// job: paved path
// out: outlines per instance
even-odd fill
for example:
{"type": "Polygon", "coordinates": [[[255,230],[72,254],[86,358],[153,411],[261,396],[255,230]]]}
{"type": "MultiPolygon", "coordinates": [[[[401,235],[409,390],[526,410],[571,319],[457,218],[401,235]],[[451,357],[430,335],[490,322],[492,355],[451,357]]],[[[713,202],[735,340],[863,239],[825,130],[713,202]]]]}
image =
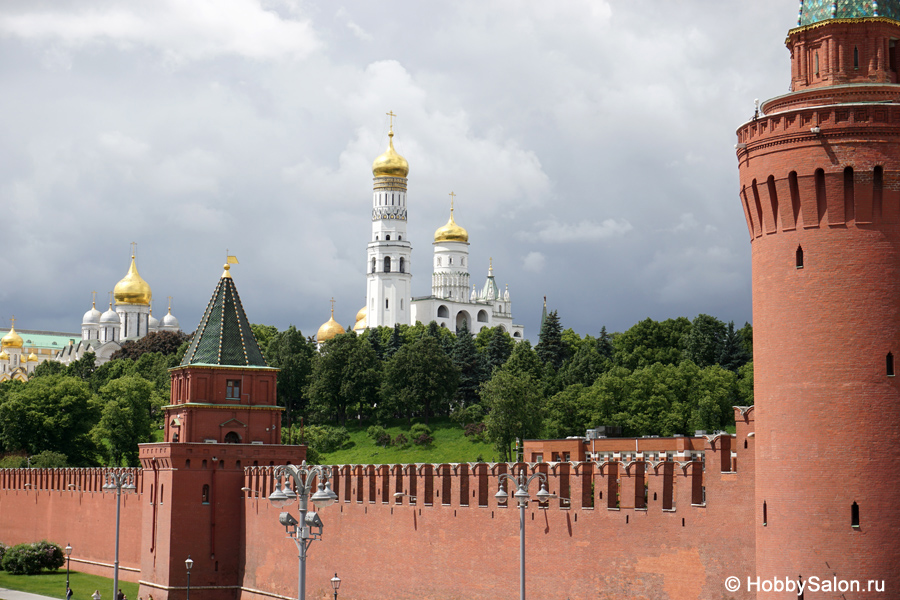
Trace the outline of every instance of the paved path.
{"type": "Polygon", "coordinates": [[[0,599],[5,600],[58,600],[50,597],[26,592],[13,590],[9,590],[4,588],[0,588],[0,599]]]}

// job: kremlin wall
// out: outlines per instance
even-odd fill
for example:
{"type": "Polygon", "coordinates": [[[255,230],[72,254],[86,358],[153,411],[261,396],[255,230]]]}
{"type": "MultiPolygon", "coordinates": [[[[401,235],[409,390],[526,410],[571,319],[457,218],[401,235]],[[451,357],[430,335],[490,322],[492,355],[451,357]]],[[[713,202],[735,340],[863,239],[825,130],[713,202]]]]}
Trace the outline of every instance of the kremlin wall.
{"type": "MultiPolygon", "coordinates": [[[[339,501],[320,511],[325,533],[309,549],[306,590],[308,598],[331,598],[330,578],[336,571],[342,580],[340,598],[474,600],[515,597],[518,580],[518,510],[495,499],[502,473],[545,473],[554,500],[530,504],[525,513],[527,591],[530,598],[563,600],[860,599],[900,597],[900,550],[895,541],[900,512],[900,416],[895,357],[900,356],[900,53],[900,1],[803,0],[797,26],[789,31],[791,93],[763,103],[759,112],[737,130],[739,197],[748,225],[753,266],[755,407],[735,407],[736,433],[664,440],[606,439],[586,451],[579,441],[526,441],[526,464],[333,465],[331,483],[339,501]],[[820,582],[800,596],[785,586],[820,582]]],[[[184,559],[194,559],[190,589],[196,600],[262,600],[295,597],[298,557],[267,497],[275,487],[274,466],[303,462],[305,447],[280,445],[280,408],[275,403],[276,370],[267,366],[254,339],[227,264],[181,365],[175,369],[163,443],[141,445],[134,494],[123,498],[121,577],[139,583],[143,599],[182,600],[187,596],[184,559]]],[[[100,491],[106,471],[98,469],[0,470],[0,541],[10,544],[44,538],[73,546],[73,569],[111,576],[116,496],[100,491]]],[[[369,276],[367,325],[409,313],[408,283],[405,217],[384,222],[376,210],[368,257],[376,258],[369,276]]],[[[399,206],[376,194],[375,204],[405,215],[405,172],[373,173],[402,192],[399,206]]],[[[446,246],[440,255],[463,257],[464,247],[446,246]]]]}

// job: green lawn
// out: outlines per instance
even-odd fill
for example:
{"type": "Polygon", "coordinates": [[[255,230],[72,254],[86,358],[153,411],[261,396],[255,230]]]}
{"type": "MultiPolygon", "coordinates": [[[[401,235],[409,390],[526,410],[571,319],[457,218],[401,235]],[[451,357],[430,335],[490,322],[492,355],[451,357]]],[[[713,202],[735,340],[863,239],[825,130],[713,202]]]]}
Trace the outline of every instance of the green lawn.
{"type": "MultiPolygon", "coordinates": [[[[486,461],[496,461],[496,452],[491,444],[472,441],[464,435],[464,430],[448,419],[432,419],[429,424],[434,441],[428,448],[411,444],[403,448],[378,446],[365,432],[370,424],[359,425],[348,423],[347,428],[352,440],[349,447],[335,452],[320,455],[320,463],[325,464],[371,464],[446,463],[473,462],[479,459],[486,461]]],[[[401,432],[409,438],[409,426],[404,421],[392,423],[386,429],[393,439],[401,432]]]]}
{"type": "MultiPolygon", "coordinates": [[[[28,592],[56,598],[64,599],[66,590],[66,572],[64,568],[55,572],[46,572],[36,575],[12,575],[4,571],[0,571],[0,588],[10,589],[28,592]]],[[[91,596],[95,590],[99,590],[104,600],[113,600],[113,579],[71,571],[70,576],[70,585],[73,591],[73,600],[90,600],[91,596]]],[[[120,580],[120,587],[129,600],[138,600],[138,583],[124,582],[120,580]]]]}

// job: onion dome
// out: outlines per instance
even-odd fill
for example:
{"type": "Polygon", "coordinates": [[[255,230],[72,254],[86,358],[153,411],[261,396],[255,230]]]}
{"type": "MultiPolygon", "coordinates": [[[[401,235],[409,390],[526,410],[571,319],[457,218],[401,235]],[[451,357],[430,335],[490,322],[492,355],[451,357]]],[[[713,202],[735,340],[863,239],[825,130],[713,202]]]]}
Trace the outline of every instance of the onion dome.
{"type": "Polygon", "coordinates": [[[353,330],[356,332],[361,332],[366,329],[367,325],[367,307],[363,306],[358,312],[356,316],[356,321],[353,330]]]}
{"type": "Polygon", "coordinates": [[[94,325],[98,324],[101,316],[101,312],[96,309],[95,301],[92,304],[92,309],[84,313],[82,325],[85,326],[94,325]]]}
{"type": "Polygon", "coordinates": [[[120,324],[121,320],[119,315],[116,311],[112,309],[112,304],[110,303],[109,309],[102,314],[99,321],[100,324],[120,324]]]}
{"type": "Polygon", "coordinates": [[[9,357],[8,353],[4,350],[2,351],[0,351],[0,360],[5,360],[3,361],[9,360],[10,357],[9,357]]]}
{"type": "Polygon", "coordinates": [[[10,330],[0,341],[0,345],[3,349],[10,348],[23,348],[23,339],[17,334],[13,325],[10,330]]]}
{"type": "Polygon", "coordinates": [[[180,327],[179,323],[176,317],[171,314],[171,308],[169,308],[168,312],[163,318],[160,323],[161,327],[177,331],[180,327]]]}
{"type": "Polygon", "coordinates": [[[798,18],[798,26],[806,26],[833,19],[849,19],[879,17],[885,17],[900,21],[900,0],[880,0],[876,2],[869,0],[843,0],[839,2],[832,0],[805,0],[800,2],[800,8],[798,18]]]}
{"type": "Polygon", "coordinates": [[[151,312],[148,319],[148,327],[149,331],[153,332],[158,330],[160,323],[159,319],[154,317],[151,312]]]}
{"type": "Polygon", "coordinates": [[[124,278],[117,283],[114,289],[114,296],[117,304],[126,304],[149,305],[152,297],[151,289],[148,283],[141,278],[136,268],[135,258],[132,254],[131,263],[128,272],[124,278]]]}
{"type": "Polygon", "coordinates": [[[392,139],[394,135],[392,129],[389,133],[389,147],[385,152],[375,159],[373,163],[372,169],[374,177],[401,177],[405,178],[408,176],[409,168],[408,162],[394,150],[392,139]]]}
{"type": "Polygon", "coordinates": [[[331,313],[331,318],[319,328],[316,337],[318,343],[323,343],[334,338],[335,336],[346,333],[346,332],[342,326],[333,319],[333,307],[331,313]]]}
{"type": "Polygon", "coordinates": [[[39,362],[39,359],[37,355],[33,352],[31,353],[30,353],[27,359],[28,362],[39,362]]]}
{"type": "Polygon", "coordinates": [[[446,224],[435,231],[434,240],[435,243],[444,242],[468,242],[468,234],[465,229],[455,223],[453,216],[453,209],[451,208],[450,218],[446,224]]]}

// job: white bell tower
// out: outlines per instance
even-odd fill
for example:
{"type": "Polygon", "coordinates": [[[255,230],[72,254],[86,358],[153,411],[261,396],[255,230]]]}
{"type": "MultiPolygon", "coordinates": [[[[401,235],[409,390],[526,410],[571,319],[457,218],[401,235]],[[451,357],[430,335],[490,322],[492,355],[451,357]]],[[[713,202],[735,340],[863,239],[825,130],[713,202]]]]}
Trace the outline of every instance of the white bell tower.
{"type": "Polygon", "coordinates": [[[367,250],[367,327],[385,326],[392,327],[396,324],[410,324],[411,274],[411,245],[407,236],[407,177],[409,169],[407,161],[393,149],[392,113],[388,112],[392,122],[389,133],[389,148],[373,162],[374,181],[372,219],[372,235],[367,250]]]}

